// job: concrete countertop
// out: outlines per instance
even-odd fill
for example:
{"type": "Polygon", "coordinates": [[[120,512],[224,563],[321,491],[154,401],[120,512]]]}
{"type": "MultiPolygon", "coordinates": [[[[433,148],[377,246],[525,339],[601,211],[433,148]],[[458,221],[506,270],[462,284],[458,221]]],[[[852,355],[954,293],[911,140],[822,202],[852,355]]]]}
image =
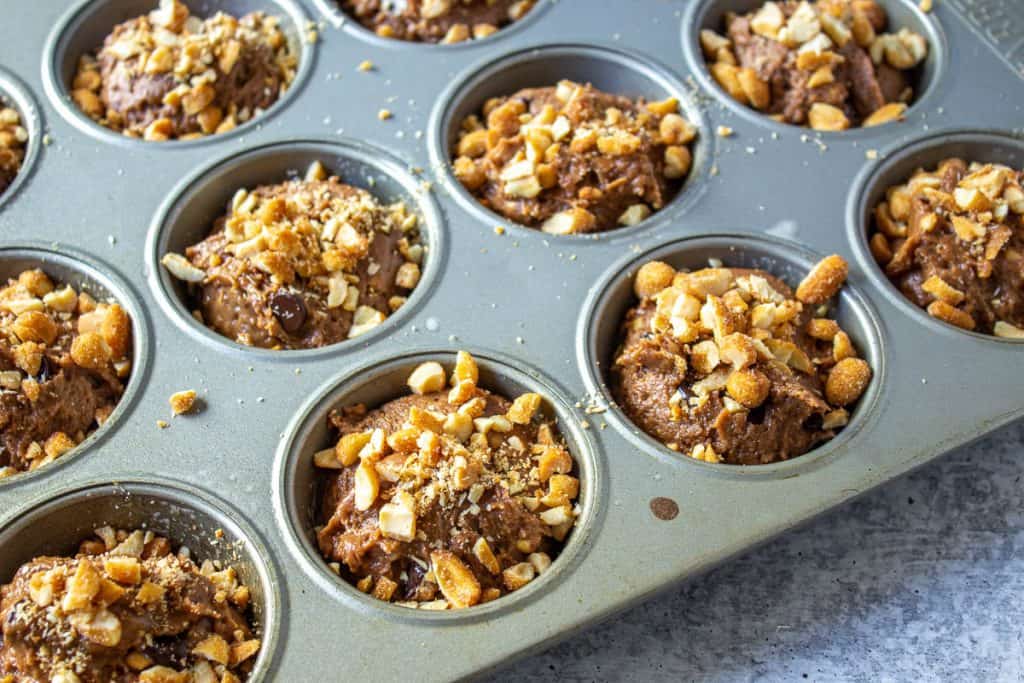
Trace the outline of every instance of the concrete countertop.
{"type": "Polygon", "coordinates": [[[1017,424],[956,452],[686,586],[632,610],[498,674],[499,681],[803,681],[1023,681],[1024,672],[1024,424],[1017,424]]]}

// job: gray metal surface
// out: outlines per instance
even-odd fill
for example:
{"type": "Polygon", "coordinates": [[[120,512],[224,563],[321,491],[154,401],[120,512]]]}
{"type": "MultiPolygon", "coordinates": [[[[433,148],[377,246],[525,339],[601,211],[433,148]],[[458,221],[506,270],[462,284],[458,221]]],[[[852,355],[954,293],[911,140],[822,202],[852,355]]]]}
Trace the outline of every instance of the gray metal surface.
{"type": "MultiPolygon", "coordinates": [[[[824,136],[774,124],[740,109],[709,82],[692,43],[707,8],[755,4],[650,0],[623,3],[544,0],[528,20],[481,43],[441,47],[382,41],[324,11],[326,1],[242,0],[194,5],[289,10],[296,34],[306,31],[301,14],[323,22],[316,45],[306,45],[299,80],[286,99],[258,121],[231,135],[187,143],[137,144],[97,130],[59,98],[73,36],[65,36],[63,24],[88,24],[62,2],[47,0],[20,7],[18,21],[0,24],[1,67],[23,83],[40,108],[26,117],[48,136],[22,185],[0,205],[0,258],[4,275],[18,265],[8,247],[29,243],[84,262],[83,273],[127,302],[136,324],[136,373],[116,416],[81,452],[33,475],[0,484],[0,542],[4,559],[34,551],[17,523],[30,509],[97,481],[135,481],[140,497],[161,498],[141,482],[154,481],[166,499],[202,518],[238,521],[230,530],[268,599],[268,646],[258,664],[270,680],[316,680],[326,677],[449,679],[485,673],[712,567],[1024,414],[1021,345],[959,332],[925,319],[901,302],[864,251],[857,221],[861,192],[873,192],[873,168],[918,139],[956,128],[1008,132],[1022,122],[1022,81],[952,6],[940,0],[927,17],[904,0],[883,3],[924,27],[934,41],[928,92],[902,124],[824,136]],[[581,464],[585,510],[573,542],[554,570],[526,591],[475,610],[446,614],[407,612],[370,602],[323,569],[309,549],[302,491],[309,464],[302,460],[325,436],[315,421],[333,402],[394,393],[398,369],[411,355],[451,352],[462,347],[480,354],[497,387],[542,386],[581,464]],[[592,414],[583,407],[604,402],[597,362],[606,362],[608,321],[600,312],[621,310],[627,274],[649,253],[692,264],[710,255],[765,264],[791,279],[816,256],[838,251],[851,261],[851,284],[838,309],[879,373],[848,430],[812,454],[780,465],[743,469],[709,466],[670,455],[634,432],[614,408],[592,414]],[[239,347],[206,332],[185,317],[174,286],[156,266],[161,250],[197,234],[220,198],[278,168],[280,176],[319,153],[348,181],[406,197],[424,213],[430,252],[423,282],[410,306],[366,338],[313,352],[269,353],[239,347]],[[576,74],[602,88],[651,97],[679,95],[688,114],[701,124],[694,173],[681,196],[643,225],[594,238],[552,237],[508,224],[474,205],[440,164],[452,120],[495,88],[510,89],[576,74]],[[206,405],[199,415],[170,419],[167,396],[186,387],[198,389],[206,405]],[[667,523],[654,518],[648,504],[656,495],[675,499],[681,514],[667,523]],[[714,135],[719,124],[736,130],[728,139],[714,135]],[[368,58],[376,69],[363,73],[355,67],[368,58]],[[376,117],[384,107],[395,114],[388,122],[376,117]]],[[[61,515],[37,524],[48,536],[81,533],[61,515]]],[[[138,11],[143,3],[93,0],[89,12],[138,11]]],[[[144,505],[156,527],[166,518],[161,507],[144,505]]],[[[53,538],[54,547],[68,548],[79,538],[53,538]]]]}

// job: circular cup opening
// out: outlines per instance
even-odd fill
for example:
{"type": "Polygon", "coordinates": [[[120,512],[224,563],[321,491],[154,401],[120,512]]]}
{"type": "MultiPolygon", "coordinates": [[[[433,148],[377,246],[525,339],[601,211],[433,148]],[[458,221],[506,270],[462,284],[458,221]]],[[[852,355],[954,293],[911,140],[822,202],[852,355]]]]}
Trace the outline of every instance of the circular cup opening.
{"type": "Polygon", "coordinates": [[[620,327],[626,313],[637,301],[633,292],[633,279],[640,266],[651,260],[663,261],[678,269],[694,270],[707,267],[710,260],[719,260],[727,267],[761,269],[778,277],[794,288],[821,257],[798,244],[777,238],[743,233],[732,233],[681,239],[651,249],[613,267],[591,292],[583,308],[578,329],[577,357],[588,390],[609,405],[607,420],[642,451],[668,463],[699,468],[703,471],[729,475],[785,477],[823,463],[842,450],[875,414],[874,408],[885,385],[885,350],[879,322],[875,312],[853,286],[846,284],[829,313],[850,336],[860,355],[870,363],[874,375],[869,387],[853,409],[849,423],[833,439],[802,455],[781,462],[746,466],[705,463],[672,450],[638,428],[617,405],[606,379],[620,341],[620,327]]]}
{"type": "Polygon", "coordinates": [[[532,9],[520,19],[504,26],[495,33],[484,39],[478,40],[473,39],[449,44],[431,43],[382,37],[363,25],[341,8],[338,0],[312,0],[315,6],[333,27],[343,29],[352,36],[370,43],[378,47],[398,49],[425,49],[456,50],[482,46],[490,46],[496,41],[523,30],[539,18],[556,0],[538,0],[532,9]]]}
{"type": "Polygon", "coordinates": [[[87,292],[99,301],[114,300],[127,311],[132,321],[133,348],[132,367],[125,389],[113,412],[104,424],[87,436],[83,442],[51,463],[36,470],[0,479],[0,489],[46,475],[68,465],[108,438],[115,428],[132,410],[142,386],[146,384],[149,362],[149,326],[142,307],[132,289],[114,273],[112,268],[76,251],[62,246],[59,252],[42,245],[28,244],[0,247],[0,284],[28,269],[40,268],[55,282],[72,285],[77,291],[87,292]]]}
{"type": "Polygon", "coordinates": [[[413,369],[423,362],[437,360],[450,372],[455,356],[455,351],[427,351],[398,357],[380,358],[331,381],[303,407],[291,424],[276,457],[274,480],[274,500],[277,517],[285,537],[303,568],[322,589],[368,616],[384,615],[395,619],[422,620],[442,624],[486,619],[510,612],[539,597],[551,586],[567,577],[582,559],[597,525],[598,501],[603,499],[604,477],[595,454],[593,442],[581,428],[558,386],[532,372],[527,373],[514,368],[523,366],[523,362],[472,351],[480,372],[480,386],[511,399],[525,392],[537,392],[546,398],[543,408],[547,417],[555,422],[574,458],[581,489],[579,501],[582,511],[575,526],[549,570],[522,589],[491,602],[465,609],[438,611],[412,609],[383,602],[360,592],[343,578],[332,572],[316,546],[315,538],[320,498],[319,477],[313,463],[313,454],[334,444],[326,419],[332,409],[362,403],[372,408],[409,394],[406,382],[413,369]]]}
{"type": "Polygon", "coordinates": [[[698,130],[698,135],[691,147],[693,163],[689,174],[676,194],[665,206],[637,226],[586,235],[592,239],[606,240],[617,237],[635,237],[636,230],[667,222],[682,212],[699,195],[712,155],[713,136],[709,133],[704,115],[685,87],[670,70],[634,53],[616,49],[583,45],[552,45],[527,48],[486,64],[475,66],[458,78],[438,100],[429,128],[429,148],[434,169],[443,169],[440,174],[449,192],[484,226],[509,225],[528,234],[540,235],[547,240],[568,240],[578,243],[584,237],[549,235],[535,228],[515,224],[503,216],[483,206],[454,176],[451,166],[451,152],[460,124],[467,116],[479,112],[488,99],[512,94],[524,88],[552,86],[564,79],[591,84],[601,91],[652,101],[675,97],[685,118],[698,130]]]}
{"type": "Polygon", "coordinates": [[[234,567],[251,593],[255,631],[263,641],[249,681],[268,679],[277,644],[279,625],[279,582],[266,549],[236,511],[224,509],[221,504],[192,489],[186,491],[171,483],[129,480],[112,483],[92,483],[31,504],[12,514],[7,523],[0,531],[0,584],[9,581],[20,566],[39,556],[74,556],[80,542],[92,536],[95,529],[105,525],[127,530],[142,529],[165,535],[174,547],[187,546],[198,565],[208,559],[234,567]]]}
{"type": "Polygon", "coordinates": [[[33,171],[36,161],[40,155],[43,124],[40,110],[33,97],[17,77],[0,67],[0,108],[11,106],[17,111],[21,120],[21,124],[26,130],[28,134],[24,157],[20,169],[11,183],[0,195],[0,207],[14,198],[23,184],[27,182],[33,171]]]}
{"type": "Polygon", "coordinates": [[[969,162],[998,163],[1015,168],[1024,168],[1024,140],[1005,134],[988,131],[966,130],[954,130],[936,133],[907,144],[903,143],[880,155],[879,161],[863,169],[853,184],[847,207],[847,230],[856,256],[863,270],[877,287],[884,291],[904,312],[921,323],[940,333],[971,336],[989,342],[1009,344],[1022,344],[1021,340],[1003,338],[962,329],[934,318],[907,298],[889,279],[871,254],[869,243],[873,209],[885,198],[885,191],[890,187],[904,182],[919,168],[935,168],[944,158],[959,157],[969,162]]]}
{"type": "MultiPolygon", "coordinates": [[[[748,121],[782,132],[797,130],[805,130],[817,135],[847,139],[876,136],[899,128],[888,124],[867,128],[860,127],[838,132],[818,131],[805,127],[777,122],[762,113],[735,100],[712,77],[700,45],[699,36],[701,30],[710,29],[720,34],[724,32],[725,15],[729,12],[741,14],[757,10],[766,0],[699,0],[692,3],[682,19],[682,45],[690,68],[705,89],[713,93],[733,111],[748,121]]],[[[915,96],[906,113],[909,118],[930,101],[938,90],[938,83],[946,76],[949,51],[944,33],[938,20],[920,9],[916,0],[877,0],[887,13],[891,33],[904,27],[925,37],[929,46],[927,58],[913,71],[912,78],[915,96]]]]}
{"type": "MultiPolygon", "coordinates": [[[[155,143],[128,137],[95,122],[81,111],[71,98],[71,87],[80,57],[97,50],[115,26],[127,20],[147,14],[158,6],[157,0],[83,0],[62,17],[47,40],[42,68],[44,85],[51,102],[69,122],[79,129],[103,141],[124,145],[151,145],[155,143]]],[[[281,26],[294,54],[298,55],[299,63],[294,79],[288,89],[268,110],[230,131],[191,140],[171,140],[157,144],[156,149],[173,149],[207,144],[240,135],[265,122],[284,107],[299,92],[312,69],[314,52],[313,46],[304,39],[308,18],[301,6],[292,0],[226,0],[212,4],[206,0],[181,0],[195,16],[206,17],[220,11],[239,17],[256,10],[281,18],[281,26]]]]}
{"type": "Polygon", "coordinates": [[[290,141],[269,144],[220,160],[185,179],[171,194],[158,211],[152,225],[147,246],[147,263],[151,285],[163,308],[181,328],[205,342],[234,351],[287,360],[335,353],[340,349],[360,348],[388,333],[420,307],[432,289],[441,270],[444,257],[444,235],[439,211],[433,197],[421,187],[420,181],[406,170],[406,166],[382,151],[352,142],[334,143],[311,141],[290,141]],[[237,189],[277,183],[302,175],[314,161],[320,161],[330,174],[338,175],[343,182],[367,190],[384,203],[402,201],[419,215],[421,239],[426,249],[422,278],[406,303],[375,329],[357,338],[317,349],[276,351],[241,345],[200,323],[192,316],[187,285],[172,277],[159,262],[167,252],[184,253],[186,248],[205,239],[216,218],[221,217],[237,189]]]}

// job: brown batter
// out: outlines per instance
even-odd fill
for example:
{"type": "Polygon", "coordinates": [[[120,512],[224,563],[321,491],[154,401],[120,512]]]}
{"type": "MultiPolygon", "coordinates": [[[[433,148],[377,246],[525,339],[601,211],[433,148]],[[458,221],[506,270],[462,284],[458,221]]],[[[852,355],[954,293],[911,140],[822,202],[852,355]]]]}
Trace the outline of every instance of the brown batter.
{"type": "Polygon", "coordinates": [[[858,125],[874,125],[901,118],[913,96],[916,68],[927,55],[928,46],[924,38],[905,29],[893,34],[884,33],[889,23],[884,9],[874,0],[819,0],[812,2],[787,0],[765,3],[758,10],[742,15],[727,15],[725,37],[708,30],[701,32],[701,42],[713,76],[734,98],[783,122],[826,130],[839,130],[858,125]]]}
{"type": "Polygon", "coordinates": [[[1005,166],[964,162],[960,159],[947,159],[934,170],[919,170],[906,183],[889,188],[886,199],[875,208],[871,249],[891,279],[909,299],[935,317],[960,327],[1010,338],[1024,338],[1024,173],[1005,166]]]}
{"type": "Polygon", "coordinates": [[[324,476],[321,510],[323,526],[317,532],[320,550],[345,578],[380,599],[414,607],[437,609],[466,607],[497,598],[524,586],[549,567],[576,521],[579,481],[573,475],[573,460],[553,425],[539,412],[541,396],[528,393],[511,402],[476,386],[477,368],[470,355],[460,352],[449,391],[441,364],[425,363],[409,379],[415,393],[369,411],[361,405],[331,413],[330,423],[341,435],[337,447],[317,454],[316,465],[334,470],[324,476]]]}
{"type": "Polygon", "coordinates": [[[163,261],[173,275],[193,284],[198,317],[215,331],[240,343],[263,348],[296,349],[323,347],[368,332],[401,306],[419,281],[422,256],[416,216],[407,212],[404,204],[381,205],[369,192],[344,184],[336,177],[329,177],[318,162],[304,180],[295,180],[236,193],[230,212],[216,221],[208,238],[186,250],[187,259],[171,253],[163,261]]]}
{"type": "Polygon", "coordinates": [[[154,141],[191,138],[229,131],[273,105],[294,78],[297,60],[279,26],[279,19],[256,11],[239,19],[220,12],[204,21],[190,15],[188,8],[177,0],[161,0],[159,9],[116,26],[96,55],[87,55],[81,58],[71,94],[79,108],[100,124],[133,137],[154,141]]]}
{"type": "Polygon", "coordinates": [[[5,683],[236,683],[246,678],[260,646],[245,615],[251,597],[231,567],[218,572],[210,562],[198,567],[184,553],[172,554],[169,540],[146,531],[124,532],[105,527],[96,531],[97,538],[83,542],[76,557],[39,557],[22,566],[8,584],[0,588],[0,621],[3,637],[0,643],[0,682],[5,683]]]}
{"type": "Polygon", "coordinates": [[[794,294],[783,282],[763,271],[718,268],[676,273],[669,265],[653,261],[639,271],[635,285],[640,302],[627,313],[622,329],[622,344],[615,357],[610,380],[618,404],[638,427],[670,448],[703,461],[744,465],[768,463],[797,457],[834,436],[848,421],[847,409],[865,389],[872,373],[866,362],[857,358],[851,340],[832,319],[816,318],[817,308],[836,293],[846,276],[846,264],[837,255],[823,261],[794,294]]]}
{"type": "Polygon", "coordinates": [[[363,25],[383,37],[416,42],[439,43],[456,43],[471,39],[485,38],[505,26],[524,17],[535,5],[535,0],[341,0],[340,7],[363,25]]]}
{"type": "Polygon", "coordinates": [[[10,185],[19,171],[24,160],[28,134],[21,121],[20,115],[16,109],[5,105],[4,100],[0,97],[0,196],[10,185]]]}
{"type": "Polygon", "coordinates": [[[650,103],[601,92],[592,86],[563,81],[556,87],[532,88],[486,102],[482,121],[475,115],[465,119],[454,153],[454,172],[462,184],[485,206],[515,222],[557,234],[606,231],[618,227],[635,225],[663,207],[678,191],[691,166],[692,158],[688,145],[695,138],[695,129],[679,113],[676,99],[650,103]]]}
{"type": "Polygon", "coordinates": [[[40,270],[30,270],[8,281],[0,293],[0,463],[0,478],[35,469],[51,462],[73,448],[108,418],[124,390],[123,383],[131,371],[131,322],[121,305],[111,302],[97,302],[86,292],[55,283],[40,270]]]}

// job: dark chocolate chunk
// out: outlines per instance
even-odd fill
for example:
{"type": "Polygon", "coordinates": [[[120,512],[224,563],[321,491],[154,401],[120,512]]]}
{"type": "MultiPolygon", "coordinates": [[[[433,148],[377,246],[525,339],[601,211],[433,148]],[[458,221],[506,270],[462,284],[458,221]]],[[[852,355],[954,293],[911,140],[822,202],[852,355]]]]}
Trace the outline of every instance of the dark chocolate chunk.
{"type": "Polygon", "coordinates": [[[286,332],[293,334],[301,329],[307,317],[307,309],[303,297],[297,293],[283,290],[279,290],[271,295],[270,302],[271,310],[286,332]]]}

